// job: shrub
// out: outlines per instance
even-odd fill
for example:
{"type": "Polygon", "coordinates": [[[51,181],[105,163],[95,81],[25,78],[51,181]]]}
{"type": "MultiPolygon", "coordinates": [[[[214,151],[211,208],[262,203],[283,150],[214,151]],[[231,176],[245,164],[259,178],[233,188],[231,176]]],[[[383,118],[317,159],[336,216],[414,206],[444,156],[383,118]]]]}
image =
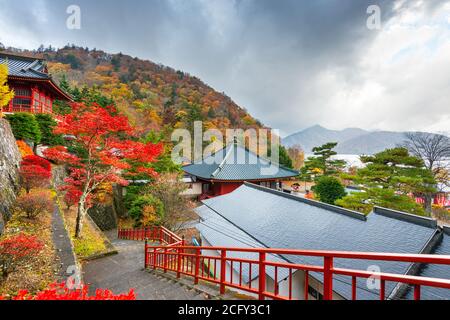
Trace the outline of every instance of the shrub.
{"type": "Polygon", "coordinates": [[[41,134],[38,123],[33,115],[28,113],[16,113],[9,116],[8,114],[6,118],[10,124],[14,135],[17,140],[28,140],[36,144],[40,142],[41,138],[41,134]]]}
{"type": "Polygon", "coordinates": [[[35,165],[40,166],[46,170],[50,172],[51,170],[51,163],[45,159],[41,157],[34,155],[31,155],[24,157],[22,163],[21,161],[21,166],[35,165]]]}
{"type": "Polygon", "coordinates": [[[151,195],[138,196],[132,203],[129,211],[129,215],[135,220],[137,225],[141,225],[147,223],[146,225],[154,225],[159,223],[163,219],[164,215],[164,207],[161,201],[155,197],[151,195]]]}
{"type": "Polygon", "coordinates": [[[20,234],[6,238],[0,241],[0,269],[2,280],[6,280],[9,274],[16,271],[18,267],[30,262],[43,248],[43,243],[35,236],[30,236],[20,233],[20,234]]]}
{"type": "Polygon", "coordinates": [[[30,146],[29,147],[27,143],[22,140],[17,140],[19,141],[16,141],[18,147],[21,154],[22,158],[24,158],[27,156],[33,155],[34,154],[33,151],[30,146]]]}
{"type": "Polygon", "coordinates": [[[336,200],[340,199],[346,196],[345,188],[342,184],[337,178],[329,176],[323,176],[318,179],[314,188],[314,192],[318,197],[320,201],[326,203],[331,204],[335,204],[336,200]]]}
{"type": "Polygon", "coordinates": [[[21,184],[28,194],[31,189],[39,187],[44,187],[48,185],[50,181],[51,176],[51,172],[38,165],[28,165],[20,167],[20,174],[21,184]]]}
{"type": "MultiPolygon", "coordinates": [[[[79,300],[136,300],[136,296],[134,291],[132,288],[127,294],[114,294],[109,290],[101,289],[97,289],[94,295],[89,295],[89,287],[83,284],[80,289],[68,289],[66,283],[57,284],[59,283],[53,283],[47,289],[32,295],[26,290],[22,290],[15,296],[9,298],[12,300],[49,300],[53,301],[60,300],[68,300],[72,301],[79,300]]],[[[5,300],[7,297],[0,296],[0,300],[5,300]]]]}
{"type": "Polygon", "coordinates": [[[46,212],[52,212],[54,208],[54,204],[51,193],[51,192],[46,190],[44,191],[39,191],[28,194],[23,195],[18,198],[16,202],[16,209],[20,210],[26,214],[28,218],[33,219],[46,212]]]}

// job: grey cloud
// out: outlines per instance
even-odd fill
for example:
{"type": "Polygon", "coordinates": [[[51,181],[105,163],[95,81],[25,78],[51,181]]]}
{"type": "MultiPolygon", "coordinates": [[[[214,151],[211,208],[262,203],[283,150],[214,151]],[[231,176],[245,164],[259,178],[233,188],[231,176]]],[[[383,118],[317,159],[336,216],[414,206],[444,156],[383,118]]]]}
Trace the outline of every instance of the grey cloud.
{"type": "MultiPolygon", "coordinates": [[[[377,32],[366,29],[367,7],[372,4],[378,4],[382,9],[383,21],[387,21],[399,12],[393,11],[393,2],[389,0],[316,0],[312,1],[284,0],[190,0],[115,1],[107,0],[42,0],[38,1],[46,10],[49,19],[44,23],[32,15],[36,1],[16,0],[0,0],[5,13],[0,12],[0,18],[26,29],[37,39],[43,43],[61,46],[68,42],[115,52],[119,51],[166,64],[198,76],[219,91],[224,91],[236,101],[265,123],[286,132],[291,132],[316,123],[326,125],[330,118],[324,115],[337,110],[325,106],[331,87],[320,87],[319,76],[330,71],[349,85],[358,84],[365,81],[359,62],[364,57],[366,50],[377,36],[377,32]],[[66,7],[74,2],[82,8],[82,31],[73,31],[65,29],[66,7]]],[[[426,1],[426,14],[431,14],[440,8],[444,1],[426,1]]],[[[335,127],[350,125],[349,119],[340,119],[337,113],[330,123],[335,127]]],[[[407,1],[402,10],[409,10],[418,1],[407,1]]],[[[358,126],[359,119],[355,117],[353,126],[358,126]]],[[[361,118],[365,112],[359,111],[361,118]]]]}

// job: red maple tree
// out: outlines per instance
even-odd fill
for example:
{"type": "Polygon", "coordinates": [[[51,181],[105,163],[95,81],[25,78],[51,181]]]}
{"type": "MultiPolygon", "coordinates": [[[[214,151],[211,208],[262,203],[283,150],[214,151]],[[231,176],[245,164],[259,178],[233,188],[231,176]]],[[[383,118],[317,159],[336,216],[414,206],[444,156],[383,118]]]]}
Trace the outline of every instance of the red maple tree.
{"type": "Polygon", "coordinates": [[[26,166],[21,166],[20,171],[21,183],[28,195],[29,191],[34,188],[46,186],[49,182],[51,177],[51,172],[38,165],[24,165],[26,166]]]}
{"type": "Polygon", "coordinates": [[[88,106],[79,103],[72,105],[72,112],[64,117],[55,130],[55,134],[59,134],[69,136],[78,149],[84,150],[76,155],[72,154],[64,147],[60,146],[47,149],[44,153],[45,157],[54,161],[70,165],[70,176],[65,179],[67,191],[71,192],[71,196],[78,194],[78,211],[76,224],[75,237],[80,238],[83,225],[83,220],[89,206],[89,200],[98,187],[106,182],[127,185],[128,181],[122,177],[132,168],[136,171],[156,176],[156,172],[147,165],[155,161],[162,151],[162,145],[138,142],[129,123],[128,118],[117,113],[114,107],[103,108],[96,104],[88,106]]]}
{"type": "Polygon", "coordinates": [[[38,187],[46,186],[49,182],[51,177],[51,166],[50,162],[40,157],[34,155],[31,155],[24,157],[21,163],[20,172],[21,182],[28,195],[31,189],[38,187]]]}
{"type": "Polygon", "coordinates": [[[30,155],[25,157],[24,157],[21,163],[22,166],[35,165],[41,166],[43,168],[48,171],[51,171],[51,163],[45,159],[41,157],[34,155],[30,155]]]}
{"type": "Polygon", "coordinates": [[[0,277],[5,281],[9,274],[17,270],[18,266],[24,265],[35,257],[43,248],[44,244],[35,236],[31,236],[22,233],[6,238],[0,241],[0,277]]]}

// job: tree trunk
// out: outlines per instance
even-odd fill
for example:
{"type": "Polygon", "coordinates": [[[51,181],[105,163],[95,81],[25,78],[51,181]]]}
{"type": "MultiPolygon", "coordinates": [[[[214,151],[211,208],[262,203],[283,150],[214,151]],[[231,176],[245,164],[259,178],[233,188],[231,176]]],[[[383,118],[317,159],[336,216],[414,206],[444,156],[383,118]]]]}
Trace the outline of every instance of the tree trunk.
{"type": "Polygon", "coordinates": [[[432,207],[433,195],[429,193],[425,194],[425,211],[431,216],[432,211],[432,207]]]}
{"type": "Polygon", "coordinates": [[[87,212],[87,211],[85,207],[85,201],[84,197],[81,197],[78,207],[76,222],[75,238],[81,238],[82,230],[83,226],[84,218],[87,212]]]}

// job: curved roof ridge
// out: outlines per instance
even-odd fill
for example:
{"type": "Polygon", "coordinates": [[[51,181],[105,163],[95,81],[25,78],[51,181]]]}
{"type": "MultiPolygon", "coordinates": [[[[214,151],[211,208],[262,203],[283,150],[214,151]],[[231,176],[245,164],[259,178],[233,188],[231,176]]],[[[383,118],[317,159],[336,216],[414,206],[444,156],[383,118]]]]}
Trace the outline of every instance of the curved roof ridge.
{"type": "MultiPolygon", "coordinates": [[[[229,147],[230,145],[230,148],[225,155],[222,161],[219,165],[217,169],[211,174],[211,177],[216,177],[217,175],[222,169],[230,155],[231,155],[232,151],[234,151],[234,147],[235,143],[234,142],[232,146],[229,144],[225,149],[229,147]]],[[[218,151],[218,152],[224,150],[224,148],[218,151]]],[[[216,153],[213,154],[215,155],[217,152],[216,153]]]]}

